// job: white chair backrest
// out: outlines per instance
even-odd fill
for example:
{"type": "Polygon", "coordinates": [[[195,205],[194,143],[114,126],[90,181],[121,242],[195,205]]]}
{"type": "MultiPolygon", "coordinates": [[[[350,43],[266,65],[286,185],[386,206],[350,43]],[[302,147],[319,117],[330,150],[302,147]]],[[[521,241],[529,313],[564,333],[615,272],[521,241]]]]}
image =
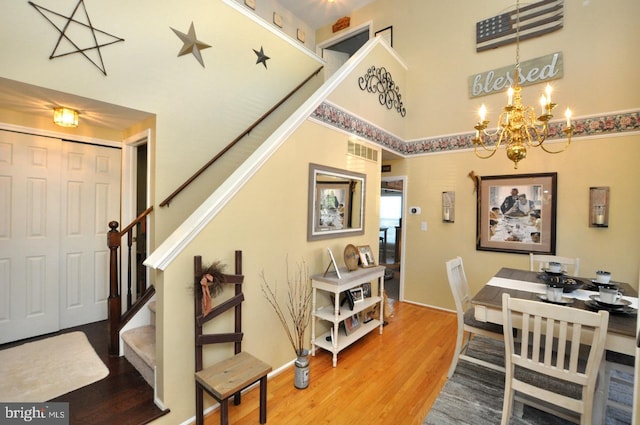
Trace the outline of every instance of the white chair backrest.
{"type": "Polygon", "coordinates": [[[603,310],[595,312],[523,299],[512,298],[507,294],[502,295],[505,347],[506,379],[513,383],[512,389],[590,417],[598,369],[603,356],[609,317],[609,313],[603,310]],[[536,373],[570,382],[582,386],[582,399],[578,400],[557,394],[548,394],[551,389],[546,386],[548,379],[536,379],[537,386],[530,383],[524,384],[513,375],[516,367],[528,369],[536,373]],[[527,341],[531,344],[517,344],[514,340],[514,328],[522,331],[517,333],[519,341],[527,341]]]}
{"type": "Polygon", "coordinates": [[[535,254],[530,253],[530,271],[541,271],[548,267],[549,262],[556,262],[560,263],[563,271],[572,276],[578,276],[579,272],[580,260],[579,258],[563,257],[559,256],[535,254]]]}
{"type": "Polygon", "coordinates": [[[459,318],[471,305],[471,295],[463,265],[462,258],[459,256],[446,262],[447,275],[454,299],[459,318]]]}

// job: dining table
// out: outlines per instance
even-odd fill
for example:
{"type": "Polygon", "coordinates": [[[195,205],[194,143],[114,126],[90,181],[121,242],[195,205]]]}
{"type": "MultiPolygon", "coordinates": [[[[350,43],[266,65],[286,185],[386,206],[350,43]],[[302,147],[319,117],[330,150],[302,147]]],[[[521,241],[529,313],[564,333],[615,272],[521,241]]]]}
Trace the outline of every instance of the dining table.
{"type": "MultiPolygon", "coordinates": [[[[472,300],[476,320],[502,325],[502,294],[508,293],[511,297],[545,302],[546,286],[545,273],[533,271],[508,268],[501,268],[475,295],[472,300]]],[[[635,357],[637,332],[636,327],[638,303],[638,291],[627,283],[611,281],[620,291],[626,307],[622,309],[613,309],[603,308],[610,312],[605,348],[610,351],[635,357]]],[[[589,310],[596,310],[600,307],[593,302],[593,296],[598,294],[598,286],[594,282],[594,278],[572,277],[579,284],[580,288],[562,294],[567,301],[565,304],[567,308],[575,308],[589,310]]]]}

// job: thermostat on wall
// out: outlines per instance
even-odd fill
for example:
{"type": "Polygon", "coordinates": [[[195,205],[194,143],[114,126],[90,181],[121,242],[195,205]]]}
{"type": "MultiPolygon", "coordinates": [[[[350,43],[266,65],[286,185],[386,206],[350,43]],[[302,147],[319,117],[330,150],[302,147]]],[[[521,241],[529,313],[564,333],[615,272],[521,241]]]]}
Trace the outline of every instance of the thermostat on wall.
{"type": "Polygon", "coordinates": [[[409,213],[412,215],[417,215],[421,213],[421,208],[416,206],[412,206],[414,207],[409,207],[409,213]]]}

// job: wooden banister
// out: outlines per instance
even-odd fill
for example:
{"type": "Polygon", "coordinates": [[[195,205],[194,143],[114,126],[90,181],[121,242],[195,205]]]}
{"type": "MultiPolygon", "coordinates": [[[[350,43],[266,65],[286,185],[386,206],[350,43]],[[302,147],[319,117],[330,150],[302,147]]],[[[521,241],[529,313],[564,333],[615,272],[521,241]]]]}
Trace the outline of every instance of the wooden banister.
{"type": "Polygon", "coordinates": [[[161,207],[168,206],[170,203],[177,195],[194,181],[221,157],[241,140],[285,102],[311,79],[315,76],[322,70],[323,66],[320,66],[302,82],[291,91],[282,99],[272,107],[232,141],[209,161],[204,165],[164,200],[158,205],[161,207]]]}
{"type": "MultiPolygon", "coordinates": [[[[132,303],[132,261],[133,231],[136,225],[141,224],[153,210],[153,206],[151,206],[137,216],[132,223],[128,225],[121,231],[117,230],[119,223],[116,221],[112,221],[108,224],[110,229],[107,235],[107,244],[110,252],[109,271],[108,324],[109,322],[109,354],[114,356],[119,354],[119,332],[124,322],[123,321],[121,301],[121,294],[119,284],[120,269],[118,259],[118,250],[121,245],[123,236],[127,234],[127,289],[127,312],[131,312],[133,308],[140,309],[136,305],[132,303]]],[[[146,294],[137,299],[136,303],[140,304],[146,301],[154,293],[147,290],[146,286],[139,289],[142,294],[146,294]]]]}

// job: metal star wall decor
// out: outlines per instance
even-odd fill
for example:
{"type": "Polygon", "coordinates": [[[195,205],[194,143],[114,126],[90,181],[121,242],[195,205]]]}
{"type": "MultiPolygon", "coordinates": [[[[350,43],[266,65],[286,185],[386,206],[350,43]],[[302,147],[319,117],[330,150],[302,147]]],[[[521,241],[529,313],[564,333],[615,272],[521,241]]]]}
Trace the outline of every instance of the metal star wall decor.
{"type": "Polygon", "coordinates": [[[184,44],[181,50],[179,51],[178,56],[180,56],[191,53],[198,61],[204,68],[205,66],[200,51],[205,49],[211,47],[211,46],[202,42],[197,39],[195,31],[193,22],[192,22],[188,33],[186,34],[175,29],[171,28],[176,35],[182,40],[184,44]]]}
{"type": "Polygon", "coordinates": [[[49,22],[57,29],[60,35],[49,59],[57,58],[73,54],[81,54],[102,72],[106,76],[107,74],[100,48],[116,43],[124,41],[124,39],[117,37],[93,27],[83,0],[80,0],[69,17],[50,10],[29,1],[28,3],[32,6],[49,22]],[[84,40],[79,40],[81,35],[86,35],[88,32],[89,36],[84,40]],[[75,16],[81,13],[81,8],[84,16],[75,16]],[[73,34],[74,41],[68,33],[73,34]],[[90,55],[94,57],[93,60],[90,55]]]}
{"type": "Polygon", "coordinates": [[[262,63],[264,65],[265,69],[267,69],[267,65],[266,61],[270,59],[270,57],[269,57],[264,54],[263,48],[261,45],[260,51],[253,49],[257,56],[257,59],[256,64],[262,63]]]}

